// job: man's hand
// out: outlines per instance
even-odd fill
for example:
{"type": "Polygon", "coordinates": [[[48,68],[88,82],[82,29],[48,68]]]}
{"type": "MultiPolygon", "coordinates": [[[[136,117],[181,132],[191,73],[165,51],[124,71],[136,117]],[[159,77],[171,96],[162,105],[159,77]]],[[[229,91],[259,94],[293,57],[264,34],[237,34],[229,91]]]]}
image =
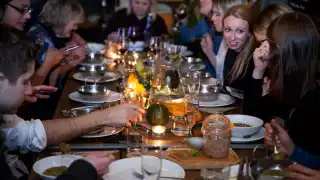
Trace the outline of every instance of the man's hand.
{"type": "Polygon", "coordinates": [[[264,139],[264,142],[266,146],[273,147],[273,142],[272,138],[274,132],[275,134],[276,140],[276,144],[278,151],[283,153],[289,156],[293,153],[294,149],[294,144],[286,131],[273,119],[271,122],[271,124],[267,123],[265,125],[266,131],[264,139]]]}
{"type": "Polygon", "coordinates": [[[108,152],[93,152],[89,154],[84,158],[84,159],[92,164],[95,168],[99,175],[102,175],[108,173],[108,167],[110,163],[114,161],[115,157],[111,154],[108,152]]]}
{"type": "Polygon", "coordinates": [[[105,110],[106,114],[106,125],[110,126],[121,127],[125,126],[130,127],[132,122],[142,121],[142,116],[141,114],[146,112],[137,105],[133,104],[122,104],[114,107],[109,108],[105,110]]]}
{"type": "Polygon", "coordinates": [[[288,178],[294,180],[319,180],[320,178],[320,172],[319,170],[315,170],[307,168],[301,165],[296,164],[296,165],[291,165],[289,171],[287,175],[288,178]]]}
{"type": "Polygon", "coordinates": [[[50,97],[49,93],[55,93],[58,89],[55,87],[43,85],[39,85],[41,86],[36,86],[32,87],[32,94],[25,94],[25,101],[29,102],[33,102],[32,103],[37,101],[37,99],[48,99],[50,97]],[[46,94],[43,94],[44,93],[46,94]]]}

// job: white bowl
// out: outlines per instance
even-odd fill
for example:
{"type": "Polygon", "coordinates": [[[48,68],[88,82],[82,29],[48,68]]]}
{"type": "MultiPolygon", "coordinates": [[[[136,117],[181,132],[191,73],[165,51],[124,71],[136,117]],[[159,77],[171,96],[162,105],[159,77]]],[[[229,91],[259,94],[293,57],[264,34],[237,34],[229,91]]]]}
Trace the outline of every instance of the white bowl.
{"type": "Polygon", "coordinates": [[[256,117],[245,115],[226,115],[227,119],[228,117],[232,123],[241,123],[246,124],[251,126],[249,127],[237,127],[235,125],[232,129],[232,136],[235,137],[244,138],[249,136],[258,132],[263,125],[264,123],[262,120],[256,117]]]}
{"type": "Polygon", "coordinates": [[[101,52],[103,49],[104,51],[104,44],[94,43],[87,43],[88,54],[93,53],[97,54],[101,52]]]}
{"type": "Polygon", "coordinates": [[[189,137],[191,138],[187,138],[187,141],[189,145],[193,148],[198,149],[202,149],[204,145],[203,138],[201,137],[189,137]]]}
{"type": "Polygon", "coordinates": [[[47,176],[43,174],[44,171],[48,169],[53,167],[64,166],[68,167],[76,160],[84,158],[82,156],[70,155],[59,155],[57,156],[51,156],[40,160],[36,162],[33,166],[33,168],[34,172],[38,174],[41,178],[41,179],[48,180],[53,180],[57,178],[53,176],[47,176]]]}

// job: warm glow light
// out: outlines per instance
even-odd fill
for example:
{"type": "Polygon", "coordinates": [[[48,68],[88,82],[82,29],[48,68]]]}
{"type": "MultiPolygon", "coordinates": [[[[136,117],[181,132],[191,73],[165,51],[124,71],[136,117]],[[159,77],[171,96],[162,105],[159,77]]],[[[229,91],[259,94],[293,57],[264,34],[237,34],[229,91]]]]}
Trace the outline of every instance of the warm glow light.
{"type": "Polygon", "coordinates": [[[144,89],[143,85],[139,84],[139,82],[135,75],[132,73],[130,73],[128,79],[128,83],[127,87],[128,89],[136,92],[141,92],[139,93],[143,94],[145,93],[145,89],[144,89]]]}
{"type": "Polygon", "coordinates": [[[158,135],[160,135],[164,133],[165,133],[166,129],[166,127],[164,126],[159,125],[157,126],[153,126],[152,128],[152,132],[158,135]]]}

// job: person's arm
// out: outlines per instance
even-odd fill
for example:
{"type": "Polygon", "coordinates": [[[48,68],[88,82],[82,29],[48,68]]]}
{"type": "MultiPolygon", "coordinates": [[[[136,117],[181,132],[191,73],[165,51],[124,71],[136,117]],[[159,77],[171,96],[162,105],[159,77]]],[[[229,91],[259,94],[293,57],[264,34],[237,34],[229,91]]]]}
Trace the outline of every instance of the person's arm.
{"type": "Polygon", "coordinates": [[[197,25],[191,28],[186,24],[181,25],[180,28],[180,36],[181,40],[185,42],[185,43],[189,43],[193,42],[195,38],[200,38],[202,37],[209,32],[209,28],[204,18],[200,20],[197,25]]]}
{"type": "Polygon", "coordinates": [[[69,168],[68,169],[66,173],[58,177],[57,180],[96,180],[98,179],[98,175],[93,165],[88,162],[84,160],[78,160],[74,162],[73,162],[69,168]]]}
{"type": "Polygon", "coordinates": [[[87,115],[75,117],[76,118],[68,118],[42,121],[46,133],[47,139],[47,145],[55,145],[60,143],[65,142],[106,126],[123,126],[128,125],[128,122],[136,121],[140,114],[141,110],[137,105],[129,104],[123,104],[103,110],[93,112],[87,115]]]}
{"type": "Polygon", "coordinates": [[[305,151],[298,146],[296,145],[294,150],[290,157],[291,160],[297,163],[307,167],[309,168],[316,169],[320,169],[320,156],[316,156],[309,153],[305,151]]]}

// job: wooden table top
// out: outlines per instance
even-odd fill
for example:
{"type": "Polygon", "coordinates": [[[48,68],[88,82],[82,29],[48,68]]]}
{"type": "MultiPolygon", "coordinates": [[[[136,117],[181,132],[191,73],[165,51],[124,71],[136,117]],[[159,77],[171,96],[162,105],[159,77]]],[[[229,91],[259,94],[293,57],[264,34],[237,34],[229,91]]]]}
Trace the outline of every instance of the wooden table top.
{"type": "MultiPolygon", "coordinates": [[[[73,151],[79,151],[108,150],[113,150],[117,149],[120,150],[120,154],[117,158],[123,158],[126,156],[125,151],[126,148],[125,143],[118,143],[125,140],[125,136],[122,132],[118,135],[103,138],[89,139],[76,139],[68,143],[71,147],[73,151]]],[[[62,95],[58,104],[54,115],[54,119],[58,118],[62,118],[61,110],[69,110],[76,107],[84,106],[86,105],[73,102],[67,98],[69,94],[76,91],[79,86],[83,84],[83,82],[77,81],[72,78],[72,75],[70,75],[67,80],[62,95]]],[[[182,141],[183,137],[174,136],[171,132],[167,132],[165,137],[158,139],[150,139],[149,142],[160,140],[164,146],[171,147],[178,147],[183,146],[182,141]]],[[[261,141],[250,144],[232,144],[232,147],[239,157],[252,156],[252,151],[255,146],[262,143],[261,141]]],[[[200,179],[200,170],[186,170],[186,179],[200,179]]],[[[116,92],[119,80],[105,84],[112,90],[116,92]]],[[[55,147],[50,147],[45,151],[39,154],[39,158],[47,156],[49,151],[54,151],[58,149],[55,147]]],[[[34,180],[39,179],[34,172],[30,172],[29,180],[34,180]]],[[[259,151],[257,155],[258,157],[264,155],[262,151],[259,151]]],[[[206,111],[210,111],[214,112],[214,108],[206,108],[206,111]]],[[[226,107],[226,110],[235,108],[226,107]]]]}

